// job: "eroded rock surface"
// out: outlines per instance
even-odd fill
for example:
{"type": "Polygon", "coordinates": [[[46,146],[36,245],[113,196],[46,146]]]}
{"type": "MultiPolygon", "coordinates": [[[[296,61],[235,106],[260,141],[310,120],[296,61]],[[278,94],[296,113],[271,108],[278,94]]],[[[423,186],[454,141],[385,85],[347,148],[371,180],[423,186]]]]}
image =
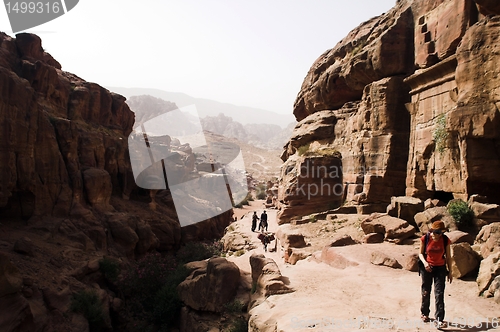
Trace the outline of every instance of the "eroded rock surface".
{"type": "MultiPolygon", "coordinates": [[[[451,0],[433,1],[400,1],[389,11],[358,26],[333,48],[320,56],[312,66],[304,81],[294,106],[294,114],[299,122],[281,156],[285,162],[280,179],[283,189],[279,195],[279,205],[285,222],[298,212],[286,213],[292,205],[285,191],[296,186],[297,179],[288,175],[304,152],[321,156],[320,150],[338,151],[342,169],[341,179],[344,190],[341,201],[345,204],[363,205],[388,204],[392,196],[408,196],[420,199],[436,206],[441,198],[446,202],[453,198],[467,199],[472,193],[487,196],[490,203],[500,204],[499,179],[496,175],[500,160],[496,151],[500,123],[498,117],[500,104],[498,74],[500,23],[497,5],[491,1],[451,0]]],[[[303,214],[318,212],[326,207],[318,205],[305,210],[303,214]]]]}

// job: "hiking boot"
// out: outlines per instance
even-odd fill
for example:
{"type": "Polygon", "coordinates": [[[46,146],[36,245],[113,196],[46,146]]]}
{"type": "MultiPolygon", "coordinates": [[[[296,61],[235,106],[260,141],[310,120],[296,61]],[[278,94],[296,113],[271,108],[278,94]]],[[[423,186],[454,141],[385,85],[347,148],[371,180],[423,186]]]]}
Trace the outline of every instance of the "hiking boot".
{"type": "Polygon", "coordinates": [[[427,316],[422,314],[421,316],[421,320],[425,323],[430,322],[430,318],[427,316]]]}

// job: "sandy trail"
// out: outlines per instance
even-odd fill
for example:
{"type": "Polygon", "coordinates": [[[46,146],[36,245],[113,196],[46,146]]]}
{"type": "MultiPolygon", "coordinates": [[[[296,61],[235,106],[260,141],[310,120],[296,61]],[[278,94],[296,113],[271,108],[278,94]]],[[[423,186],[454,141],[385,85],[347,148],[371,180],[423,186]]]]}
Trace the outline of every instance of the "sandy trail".
{"type": "MultiPolygon", "coordinates": [[[[278,331],[353,331],[357,330],[370,331],[436,331],[432,323],[423,324],[420,320],[420,278],[416,272],[374,265],[369,262],[372,251],[381,251],[401,261],[404,256],[415,252],[419,249],[412,245],[399,246],[389,243],[355,245],[337,248],[340,254],[359,265],[340,269],[308,259],[300,261],[295,265],[284,264],[281,252],[265,252],[256,232],[251,232],[251,210],[256,209],[259,216],[263,209],[260,200],[255,203],[237,223],[241,224],[251,238],[256,248],[239,257],[228,258],[239,266],[243,273],[250,273],[249,257],[254,253],[262,254],[275,260],[279,267],[283,276],[289,278],[289,286],[295,289],[293,293],[271,296],[251,313],[277,322],[278,331]]],[[[500,308],[492,299],[477,297],[477,285],[475,281],[466,281],[457,279],[451,285],[447,282],[445,292],[446,316],[445,320],[455,325],[447,327],[445,331],[488,331],[499,330],[500,308]]],[[[269,231],[275,232],[278,227],[276,223],[276,210],[266,210],[269,216],[269,231]]],[[[431,318],[434,314],[434,304],[431,302],[431,318]]],[[[273,241],[269,246],[275,246],[273,241]]]]}

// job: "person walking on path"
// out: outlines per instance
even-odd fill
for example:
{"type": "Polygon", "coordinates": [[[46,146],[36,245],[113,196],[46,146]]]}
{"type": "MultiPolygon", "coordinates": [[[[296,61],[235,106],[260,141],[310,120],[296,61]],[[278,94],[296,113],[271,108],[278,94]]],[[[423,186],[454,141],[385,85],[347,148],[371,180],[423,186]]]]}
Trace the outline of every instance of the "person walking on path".
{"type": "Polygon", "coordinates": [[[252,225],[251,229],[253,233],[254,232],[256,228],[257,224],[257,220],[259,220],[259,218],[256,213],[256,212],[255,210],[252,216],[252,225]]]}
{"type": "Polygon", "coordinates": [[[260,219],[259,230],[266,231],[267,233],[268,228],[267,215],[265,209],[261,215],[260,219]]]}
{"type": "Polygon", "coordinates": [[[421,237],[421,242],[419,258],[419,272],[422,281],[421,288],[422,299],[421,306],[421,319],[425,322],[429,322],[430,304],[430,295],[433,282],[434,282],[435,308],[436,312],[435,317],[438,329],[446,327],[446,323],[443,321],[445,316],[445,307],[444,300],[445,280],[447,276],[450,283],[452,282],[450,244],[449,238],[443,234],[446,229],[443,221],[434,221],[430,229],[430,232],[421,237]]]}

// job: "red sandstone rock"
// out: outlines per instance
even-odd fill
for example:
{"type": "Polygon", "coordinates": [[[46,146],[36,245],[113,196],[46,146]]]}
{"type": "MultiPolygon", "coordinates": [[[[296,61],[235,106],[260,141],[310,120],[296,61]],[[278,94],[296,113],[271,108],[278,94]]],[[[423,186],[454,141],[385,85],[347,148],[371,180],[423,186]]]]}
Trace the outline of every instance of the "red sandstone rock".
{"type": "Polygon", "coordinates": [[[500,15],[500,4],[498,1],[494,0],[474,0],[475,2],[478,6],[480,12],[485,15],[500,15]]]}
{"type": "Polygon", "coordinates": [[[339,108],[347,102],[359,100],[366,85],[382,78],[411,72],[412,66],[410,55],[411,47],[407,42],[411,37],[412,30],[411,21],[411,12],[405,2],[385,14],[367,21],[352,31],[332,49],[325,52],[315,62],[304,80],[301,90],[294,104],[294,114],[298,121],[317,111],[339,108]]]}
{"type": "Polygon", "coordinates": [[[381,265],[386,266],[397,269],[403,268],[402,267],[396,259],[388,257],[387,255],[381,252],[377,251],[373,252],[372,253],[370,262],[375,265],[381,265]]]}
{"type": "Polygon", "coordinates": [[[223,312],[225,304],[229,303],[234,297],[240,282],[240,273],[239,269],[234,263],[230,262],[223,258],[209,258],[206,269],[206,273],[196,273],[196,270],[178,286],[178,291],[180,299],[188,306],[196,310],[216,312],[223,312]]]}
{"type": "Polygon", "coordinates": [[[486,258],[495,253],[500,251],[500,222],[496,222],[483,227],[477,236],[475,242],[476,243],[481,245],[481,257],[486,258]]]}

